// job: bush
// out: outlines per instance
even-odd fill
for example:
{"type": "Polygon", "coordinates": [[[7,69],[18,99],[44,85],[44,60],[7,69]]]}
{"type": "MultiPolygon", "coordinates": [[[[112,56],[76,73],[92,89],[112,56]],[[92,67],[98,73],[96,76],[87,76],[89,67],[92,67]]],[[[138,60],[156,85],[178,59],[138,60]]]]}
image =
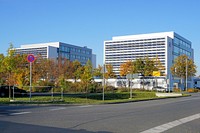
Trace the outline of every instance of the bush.
{"type": "Polygon", "coordinates": [[[129,88],[121,87],[119,88],[118,88],[117,92],[128,92],[129,90],[129,88]]]}
{"type": "Polygon", "coordinates": [[[112,93],[116,92],[117,88],[116,88],[112,86],[106,86],[105,89],[106,92],[114,92],[112,93]]]}
{"type": "Polygon", "coordinates": [[[97,83],[93,82],[95,83],[90,83],[88,86],[88,92],[91,93],[96,93],[97,91],[97,89],[98,83],[97,83]]]}
{"type": "Polygon", "coordinates": [[[68,91],[69,92],[75,93],[80,92],[84,92],[85,90],[84,89],[79,82],[71,83],[72,82],[70,82],[69,86],[70,84],[68,91]]]}
{"type": "Polygon", "coordinates": [[[198,92],[200,90],[193,88],[188,88],[187,91],[188,92],[192,93],[193,92],[198,92]]]}
{"type": "Polygon", "coordinates": [[[181,92],[181,89],[179,88],[174,88],[173,91],[176,92],[181,92]]]}

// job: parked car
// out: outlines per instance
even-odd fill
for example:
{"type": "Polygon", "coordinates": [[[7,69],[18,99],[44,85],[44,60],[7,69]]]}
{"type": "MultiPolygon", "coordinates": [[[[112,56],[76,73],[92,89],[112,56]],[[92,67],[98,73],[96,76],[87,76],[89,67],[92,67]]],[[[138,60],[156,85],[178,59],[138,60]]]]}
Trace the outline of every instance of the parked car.
{"type": "Polygon", "coordinates": [[[157,87],[153,87],[153,90],[160,92],[166,92],[168,90],[166,88],[159,86],[155,86],[157,87]]]}
{"type": "MultiPolygon", "coordinates": [[[[14,93],[14,96],[27,96],[27,91],[22,89],[18,89],[20,88],[14,86],[14,91],[13,90],[13,86],[10,86],[10,95],[13,96],[13,91],[14,93]]],[[[9,86],[0,86],[0,97],[8,97],[9,95],[9,86]]]]}

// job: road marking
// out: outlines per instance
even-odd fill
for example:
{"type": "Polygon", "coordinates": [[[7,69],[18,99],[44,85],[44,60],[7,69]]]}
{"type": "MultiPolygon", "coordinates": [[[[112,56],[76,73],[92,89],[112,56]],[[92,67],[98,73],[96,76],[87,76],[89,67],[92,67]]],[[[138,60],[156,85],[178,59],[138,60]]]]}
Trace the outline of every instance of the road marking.
{"type": "Polygon", "coordinates": [[[51,111],[56,111],[66,109],[66,107],[58,107],[60,108],[55,108],[49,110],[51,111]]]}
{"type": "Polygon", "coordinates": [[[175,127],[176,126],[189,122],[200,118],[200,113],[193,115],[180,119],[167,123],[153,128],[146,130],[140,133],[160,133],[175,127]]]}
{"type": "Polygon", "coordinates": [[[17,113],[12,113],[9,115],[19,115],[28,114],[32,112],[19,112],[17,113]]]}
{"type": "Polygon", "coordinates": [[[85,105],[83,106],[78,106],[81,108],[91,107],[93,105],[85,105]]]}

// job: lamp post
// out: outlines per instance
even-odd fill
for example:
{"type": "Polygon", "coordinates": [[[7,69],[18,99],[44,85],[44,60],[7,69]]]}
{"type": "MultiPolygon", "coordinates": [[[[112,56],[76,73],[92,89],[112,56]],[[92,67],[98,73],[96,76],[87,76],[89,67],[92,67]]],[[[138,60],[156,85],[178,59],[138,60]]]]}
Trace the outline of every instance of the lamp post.
{"type": "Polygon", "coordinates": [[[130,86],[130,99],[132,99],[132,87],[131,87],[133,83],[132,84],[133,74],[131,74],[131,80],[129,88],[130,86]]]}
{"type": "Polygon", "coordinates": [[[188,74],[187,70],[188,72],[187,60],[188,60],[186,56],[186,82],[185,80],[186,84],[186,93],[187,91],[187,81],[188,74]]]}
{"type": "Polygon", "coordinates": [[[103,83],[102,81],[103,89],[102,99],[104,102],[104,96],[105,98],[104,93],[105,80],[105,64],[103,64],[103,83]]]}

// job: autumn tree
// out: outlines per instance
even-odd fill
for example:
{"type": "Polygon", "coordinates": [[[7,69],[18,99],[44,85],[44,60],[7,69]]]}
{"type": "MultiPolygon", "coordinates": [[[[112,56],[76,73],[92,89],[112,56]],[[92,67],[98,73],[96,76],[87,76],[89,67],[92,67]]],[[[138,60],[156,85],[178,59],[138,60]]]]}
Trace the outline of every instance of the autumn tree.
{"type": "Polygon", "coordinates": [[[72,63],[69,59],[65,58],[64,60],[63,58],[62,72],[64,74],[64,78],[67,79],[72,79],[73,77],[73,73],[74,67],[73,69],[74,66],[73,61],[72,63]]]}
{"type": "Polygon", "coordinates": [[[106,69],[105,76],[106,79],[111,78],[116,78],[116,76],[113,70],[113,66],[111,64],[107,64],[105,65],[106,69]]]}
{"type": "MultiPolygon", "coordinates": [[[[45,79],[43,79],[44,77],[44,72],[45,74],[47,70],[46,67],[48,65],[44,65],[44,61],[46,61],[41,57],[43,56],[38,55],[37,55],[36,59],[37,58],[32,64],[32,82],[33,86],[37,85],[37,82],[45,79]]],[[[29,64],[29,68],[30,70],[30,66],[29,64]]],[[[30,80],[30,75],[29,78],[30,80]]]]}
{"type": "Polygon", "coordinates": [[[72,65],[73,63],[73,78],[75,81],[76,83],[77,79],[80,79],[81,75],[82,74],[84,69],[83,68],[81,64],[78,60],[74,60],[76,61],[73,61],[72,65]]]}
{"type": "Polygon", "coordinates": [[[26,59],[27,57],[27,55],[26,54],[22,55],[19,55],[19,54],[15,56],[16,61],[17,61],[16,65],[16,69],[15,72],[14,77],[16,81],[16,84],[20,87],[25,86],[29,84],[29,79],[28,77],[30,69],[29,71],[28,67],[28,63],[26,59]]]}
{"type": "Polygon", "coordinates": [[[153,60],[147,57],[144,59],[144,65],[145,63],[144,68],[144,76],[152,76],[153,72],[154,71],[159,69],[157,68],[156,67],[153,60]]]}
{"type": "Polygon", "coordinates": [[[59,81],[63,81],[59,79],[63,79],[64,78],[65,80],[71,78],[73,73],[73,66],[72,61],[71,63],[68,59],[64,58],[59,58],[57,61],[55,67],[56,65],[55,71],[54,69],[55,84],[56,86],[61,84],[61,82],[59,81]]]}
{"type": "Polygon", "coordinates": [[[4,84],[5,82],[6,76],[5,78],[4,71],[3,62],[5,57],[4,56],[3,54],[0,54],[0,85],[4,84]]]}
{"type": "Polygon", "coordinates": [[[102,70],[103,72],[103,67],[100,65],[98,65],[98,67],[94,69],[93,75],[97,77],[103,78],[101,77],[103,77],[102,70]]]}
{"type": "Polygon", "coordinates": [[[148,57],[146,57],[143,59],[141,58],[137,59],[133,62],[134,64],[135,73],[139,73],[144,76],[152,76],[153,71],[158,70],[158,69],[155,65],[154,61],[148,57]]]}
{"type": "Polygon", "coordinates": [[[153,60],[154,62],[155,67],[155,71],[159,71],[162,73],[160,74],[164,76],[165,71],[165,67],[162,63],[158,57],[157,55],[153,60]]]}
{"type": "Polygon", "coordinates": [[[6,80],[8,85],[14,85],[15,83],[14,79],[13,76],[14,78],[14,73],[16,69],[16,63],[17,63],[15,58],[14,53],[15,52],[13,48],[13,44],[11,42],[10,46],[7,51],[7,55],[4,59],[2,64],[4,65],[0,66],[4,69],[4,73],[7,77],[7,78],[6,80]]]}
{"type": "MultiPolygon", "coordinates": [[[[134,64],[132,61],[128,60],[127,62],[121,64],[120,67],[120,76],[126,76],[128,74],[134,74],[135,73],[134,64]]],[[[128,85],[130,89],[130,81],[132,81],[132,77],[131,80],[129,77],[128,80],[128,85]]],[[[126,83],[124,86],[126,87],[126,83]]]]}
{"type": "Polygon", "coordinates": [[[135,60],[134,63],[135,71],[136,73],[140,73],[140,74],[144,75],[145,71],[144,67],[145,69],[145,65],[144,60],[143,60],[140,58],[139,58],[135,60]]]}
{"type": "Polygon", "coordinates": [[[121,64],[120,67],[120,76],[126,76],[128,74],[133,74],[134,72],[134,66],[132,61],[128,60],[127,62],[121,64]]]}
{"type": "MultiPolygon", "coordinates": [[[[196,72],[196,68],[197,68],[192,59],[188,58],[188,56],[184,54],[185,55],[181,55],[176,58],[173,65],[172,65],[170,69],[173,76],[175,76],[181,78],[181,80],[185,80],[186,81],[186,74],[188,78],[189,77],[194,76],[196,72]]],[[[185,81],[184,84],[184,88],[186,88],[186,83],[185,81]]]]}
{"type": "Polygon", "coordinates": [[[83,75],[82,73],[81,76],[81,83],[84,88],[85,88],[86,92],[88,91],[88,84],[91,83],[91,82],[93,78],[92,70],[93,68],[92,69],[92,64],[90,60],[89,59],[84,67],[83,75]]]}
{"type": "Polygon", "coordinates": [[[142,85],[143,83],[143,90],[144,88],[144,77],[147,76],[152,76],[153,71],[157,70],[157,69],[155,65],[153,60],[147,57],[143,58],[145,59],[140,58],[135,60],[134,63],[135,72],[138,73],[139,73],[143,76],[143,80],[142,85]]]}
{"type": "Polygon", "coordinates": [[[10,46],[7,51],[7,56],[3,59],[1,69],[3,69],[4,75],[5,73],[6,80],[6,84],[10,85],[9,86],[9,100],[11,97],[11,91],[10,87],[11,85],[15,85],[15,81],[16,82],[14,78],[14,73],[16,69],[16,62],[17,64],[14,54],[15,51],[14,51],[12,43],[10,43],[10,46]]]}

